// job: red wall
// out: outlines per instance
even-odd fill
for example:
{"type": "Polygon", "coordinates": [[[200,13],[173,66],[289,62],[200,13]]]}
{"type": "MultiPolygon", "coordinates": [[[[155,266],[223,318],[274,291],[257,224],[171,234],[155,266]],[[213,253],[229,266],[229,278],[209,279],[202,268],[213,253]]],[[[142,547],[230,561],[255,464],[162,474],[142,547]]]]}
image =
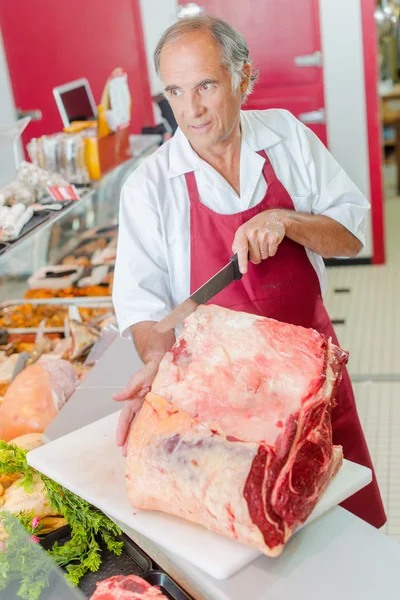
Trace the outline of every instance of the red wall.
{"type": "Polygon", "coordinates": [[[378,61],[377,34],[374,13],[376,5],[375,0],[362,0],[362,17],[365,75],[366,103],[369,155],[372,230],[373,246],[373,264],[381,264],[385,262],[384,200],[382,174],[382,153],[380,108],[377,88],[378,76],[378,61]]]}
{"type": "Polygon", "coordinates": [[[56,0],[42,0],[38,2],[30,0],[2,0],[0,4],[0,28],[2,33],[16,106],[23,110],[40,109],[44,115],[41,121],[31,123],[26,131],[25,142],[33,137],[62,130],[62,123],[52,93],[53,87],[86,76],[91,85],[96,103],[100,102],[101,94],[108,77],[115,67],[123,67],[128,73],[128,79],[133,101],[132,120],[132,132],[140,132],[142,126],[153,124],[151,100],[141,20],[139,0],[70,0],[63,2],[56,0]]]}

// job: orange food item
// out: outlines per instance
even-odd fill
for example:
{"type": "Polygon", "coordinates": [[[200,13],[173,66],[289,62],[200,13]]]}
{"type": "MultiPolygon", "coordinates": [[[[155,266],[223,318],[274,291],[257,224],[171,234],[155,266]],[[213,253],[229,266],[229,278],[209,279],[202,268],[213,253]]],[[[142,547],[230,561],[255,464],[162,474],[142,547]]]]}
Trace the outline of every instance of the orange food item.
{"type": "Polygon", "coordinates": [[[106,296],[110,295],[110,290],[108,286],[88,286],[90,287],[81,288],[73,287],[56,290],[44,288],[42,289],[34,289],[26,291],[24,297],[27,299],[58,298],[90,297],[93,296],[106,296]]]}
{"type": "Polygon", "coordinates": [[[67,308],[64,306],[56,306],[43,305],[35,306],[31,304],[23,304],[16,306],[11,306],[3,310],[0,319],[0,327],[15,328],[38,327],[42,320],[46,319],[46,327],[64,327],[64,320],[67,315],[67,308]]]}
{"type": "Polygon", "coordinates": [[[70,363],[64,360],[52,359],[39,361],[23,370],[10,385],[0,406],[0,438],[7,442],[15,437],[34,432],[42,433],[47,427],[73,393],[78,385],[78,379],[74,369],[70,363]]]}
{"type": "Polygon", "coordinates": [[[84,267],[89,267],[91,266],[91,262],[89,258],[87,257],[76,257],[72,255],[70,255],[63,259],[61,264],[64,265],[76,265],[84,267]]]}
{"type": "MultiPolygon", "coordinates": [[[[47,328],[63,328],[65,319],[68,315],[68,310],[66,306],[40,305],[25,304],[4,309],[0,317],[0,327],[13,328],[17,328],[38,327],[43,319],[45,319],[47,328]]],[[[88,321],[109,311],[109,308],[100,308],[80,307],[79,310],[83,321],[88,321]]]]}

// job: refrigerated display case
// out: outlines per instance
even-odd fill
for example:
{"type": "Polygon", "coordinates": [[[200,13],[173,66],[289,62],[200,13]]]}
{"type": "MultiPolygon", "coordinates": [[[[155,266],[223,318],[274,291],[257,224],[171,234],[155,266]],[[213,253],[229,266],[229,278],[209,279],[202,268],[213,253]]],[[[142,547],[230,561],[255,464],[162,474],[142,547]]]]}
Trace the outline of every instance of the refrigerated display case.
{"type": "Polygon", "coordinates": [[[142,141],[138,150],[136,145],[136,155],[110,172],[90,188],[81,188],[80,200],[74,201],[60,212],[52,212],[46,220],[14,243],[0,247],[0,302],[22,298],[29,288],[28,279],[44,266],[58,265],[81,244],[89,236],[91,231],[95,231],[98,239],[107,238],[107,232],[111,229],[117,230],[120,192],[123,184],[130,173],[134,170],[152,153],[157,149],[158,145],[153,136],[147,136],[151,139],[142,141]]]}

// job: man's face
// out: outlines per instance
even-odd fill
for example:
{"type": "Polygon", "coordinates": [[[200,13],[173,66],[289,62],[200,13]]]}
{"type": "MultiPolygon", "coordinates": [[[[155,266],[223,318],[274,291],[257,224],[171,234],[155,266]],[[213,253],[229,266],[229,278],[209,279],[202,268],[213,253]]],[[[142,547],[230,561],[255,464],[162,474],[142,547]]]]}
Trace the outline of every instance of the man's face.
{"type": "Polygon", "coordinates": [[[239,120],[241,101],[241,92],[240,88],[233,93],[230,75],[222,65],[219,47],[209,32],[193,32],[174,42],[165,46],[161,53],[160,68],[161,77],[177,123],[196,151],[209,150],[229,137],[239,120]]]}

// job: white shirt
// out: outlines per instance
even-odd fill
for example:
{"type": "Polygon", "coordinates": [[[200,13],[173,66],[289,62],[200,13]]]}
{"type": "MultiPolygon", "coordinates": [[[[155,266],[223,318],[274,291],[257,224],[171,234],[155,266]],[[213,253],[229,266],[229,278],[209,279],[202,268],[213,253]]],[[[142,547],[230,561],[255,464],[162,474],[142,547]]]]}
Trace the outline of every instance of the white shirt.
{"type": "MultiPolygon", "coordinates": [[[[257,205],[264,197],[267,186],[262,171],[265,159],[256,152],[265,149],[277,176],[291,196],[295,209],[304,213],[323,214],[341,223],[364,244],[363,224],[369,209],[368,202],[314,133],[285,110],[274,109],[262,111],[241,111],[240,197],[219,173],[197,155],[182,132],[178,129],[173,138],[163,145],[129,176],[121,192],[118,247],[113,290],[114,304],[121,334],[130,336],[129,327],[140,321],[159,320],[190,295],[190,205],[184,173],[194,171],[201,202],[216,212],[226,214],[237,213],[257,205]]],[[[317,273],[323,294],[326,288],[326,274],[323,259],[318,255],[306,249],[310,261],[317,273]]]]}

